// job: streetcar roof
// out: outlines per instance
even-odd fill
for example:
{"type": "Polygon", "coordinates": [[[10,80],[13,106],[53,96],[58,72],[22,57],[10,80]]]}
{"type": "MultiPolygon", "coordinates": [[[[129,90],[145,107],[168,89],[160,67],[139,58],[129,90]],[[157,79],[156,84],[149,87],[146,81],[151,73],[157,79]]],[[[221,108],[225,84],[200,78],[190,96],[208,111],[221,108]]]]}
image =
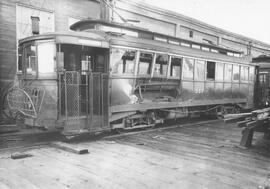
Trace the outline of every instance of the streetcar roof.
{"type": "Polygon", "coordinates": [[[65,32],[51,32],[38,35],[34,35],[20,40],[19,43],[21,44],[32,41],[41,40],[48,40],[53,39],[58,43],[74,44],[79,45],[93,46],[98,47],[105,48],[109,48],[109,43],[104,34],[100,32],[97,33],[93,32],[82,32],[69,31],[65,32]]]}
{"type": "Polygon", "coordinates": [[[158,37],[165,38],[168,40],[173,40],[185,42],[190,43],[196,45],[202,45],[202,46],[211,48],[219,50],[225,50],[229,52],[238,53],[242,53],[241,51],[223,46],[211,43],[197,42],[199,41],[190,40],[169,35],[148,30],[148,29],[140,27],[135,26],[130,24],[123,24],[115,22],[97,19],[84,19],[77,22],[70,26],[70,29],[77,31],[85,31],[93,29],[98,29],[99,26],[106,26],[118,28],[129,31],[135,32],[139,33],[137,38],[143,38],[138,36],[140,36],[149,35],[153,37],[158,37]]]}
{"type": "Polygon", "coordinates": [[[270,63],[266,62],[262,62],[258,63],[259,67],[263,69],[264,68],[270,68],[270,63]]]}
{"type": "MultiPolygon", "coordinates": [[[[201,59],[213,60],[213,61],[239,63],[246,64],[250,64],[251,62],[251,56],[237,57],[229,56],[218,53],[211,52],[207,51],[203,51],[198,49],[191,48],[178,45],[177,46],[172,44],[163,44],[165,43],[159,41],[136,38],[128,36],[116,37],[111,36],[110,39],[110,45],[113,46],[126,48],[130,49],[135,48],[133,49],[138,49],[142,51],[145,51],[165,53],[177,56],[182,56],[201,59]]],[[[254,63],[251,65],[255,65],[254,63]]]]}

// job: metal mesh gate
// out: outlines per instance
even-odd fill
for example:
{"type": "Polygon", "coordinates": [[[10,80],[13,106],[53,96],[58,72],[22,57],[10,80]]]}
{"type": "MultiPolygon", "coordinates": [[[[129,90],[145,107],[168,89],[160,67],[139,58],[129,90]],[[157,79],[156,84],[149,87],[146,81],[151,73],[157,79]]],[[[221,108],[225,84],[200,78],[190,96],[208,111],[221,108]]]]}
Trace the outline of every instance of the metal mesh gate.
{"type": "Polygon", "coordinates": [[[108,74],[85,72],[68,71],[59,74],[59,106],[60,110],[59,112],[65,120],[65,132],[75,132],[92,131],[96,131],[103,130],[109,128],[108,117],[108,74]]]}

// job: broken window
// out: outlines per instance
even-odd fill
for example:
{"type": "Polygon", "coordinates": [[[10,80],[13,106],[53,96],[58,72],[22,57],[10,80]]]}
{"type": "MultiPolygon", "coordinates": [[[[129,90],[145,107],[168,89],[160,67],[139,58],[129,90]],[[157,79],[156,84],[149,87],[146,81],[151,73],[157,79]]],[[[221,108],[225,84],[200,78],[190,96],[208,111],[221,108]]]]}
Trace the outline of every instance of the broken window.
{"type": "Polygon", "coordinates": [[[184,58],[183,65],[183,79],[193,79],[194,65],[194,61],[196,60],[189,58],[184,58]]]}
{"type": "Polygon", "coordinates": [[[141,52],[140,54],[139,65],[138,70],[138,74],[143,75],[147,75],[151,73],[153,58],[153,53],[151,53],[141,52]]]}
{"type": "Polygon", "coordinates": [[[111,59],[112,65],[112,73],[125,74],[134,74],[135,58],[136,51],[132,50],[124,49],[112,49],[111,59]]]}
{"type": "Polygon", "coordinates": [[[194,76],[195,80],[200,81],[204,81],[205,77],[205,61],[201,60],[196,60],[195,69],[195,71],[194,76]]]}
{"type": "Polygon", "coordinates": [[[181,65],[182,59],[178,57],[172,57],[171,59],[170,72],[169,76],[171,77],[180,78],[181,69],[181,65]]]}
{"type": "Polygon", "coordinates": [[[167,71],[169,56],[164,54],[157,54],[156,57],[154,69],[154,76],[166,76],[167,72],[167,71]]]}

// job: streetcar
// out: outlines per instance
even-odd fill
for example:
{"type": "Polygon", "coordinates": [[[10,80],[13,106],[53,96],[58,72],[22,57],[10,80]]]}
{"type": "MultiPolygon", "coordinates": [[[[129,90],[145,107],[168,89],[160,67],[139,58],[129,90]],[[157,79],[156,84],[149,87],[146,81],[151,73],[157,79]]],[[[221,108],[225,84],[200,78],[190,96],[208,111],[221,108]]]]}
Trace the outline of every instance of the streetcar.
{"type": "Polygon", "coordinates": [[[257,81],[255,87],[255,103],[256,107],[261,108],[270,106],[270,57],[265,55],[262,55],[252,59],[252,62],[258,64],[258,68],[257,81]]]}
{"type": "Polygon", "coordinates": [[[65,134],[97,132],[115,129],[131,129],[145,127],[152,127],[158,123],[162,123],[166,120],[198,115],[214,114],[219,115],[238,112],[243,109],[251,109],[255,106],[253,102],[255,78],[255,65],[251,63],[250,57],[244,56],[242,52],[212,44],[187,40],[150,31],[146,29],[129,25],[97,20],[85,19],[70,26],[73,31],[48,33],[29,37],[19,41],[19,66],[22,72],[18,74],[18,85],[9,90],[7,97],[8,107],[13,112],[18,112],[24,116],[25,124],[49,128],[62,128],[65,134]]]}

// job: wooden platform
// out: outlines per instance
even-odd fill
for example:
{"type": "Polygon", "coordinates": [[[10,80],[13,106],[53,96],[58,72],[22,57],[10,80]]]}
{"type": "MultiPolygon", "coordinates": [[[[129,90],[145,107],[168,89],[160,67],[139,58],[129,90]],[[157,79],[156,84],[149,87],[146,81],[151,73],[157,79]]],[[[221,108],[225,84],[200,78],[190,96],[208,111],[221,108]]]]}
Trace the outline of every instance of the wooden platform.
{"type": "Polygon", "coordinates": [[[69,188],[91,189],[96,188],[137,188],[154,188],[213,189],[237,189],[241,188],[246,189],[263,188],[270,185],[267,179],[270,179],[270,145],[269,141],[263,140],[262,135],[255,134],[253,142],[253,147],[249,149],[243,149],[238,147],[239,141],[241,137],[241,128],[234,127],[234,124],[225,124],[219,120],[215,122],[191,125],[184,127],[177,127],[144,132],[113,137],[96,141],[79,143],[80,144],[68,144],[77,148],[87,148],[90,153],[80,155],[59,149],[52,146],[48,146],[37,149],[29,149],[24,152],[33,156],[22,159],[13,160],[9,156],[15,152],[5,151],[0,151],[0,189],[21,188],[56,189],[69,188]]]}

